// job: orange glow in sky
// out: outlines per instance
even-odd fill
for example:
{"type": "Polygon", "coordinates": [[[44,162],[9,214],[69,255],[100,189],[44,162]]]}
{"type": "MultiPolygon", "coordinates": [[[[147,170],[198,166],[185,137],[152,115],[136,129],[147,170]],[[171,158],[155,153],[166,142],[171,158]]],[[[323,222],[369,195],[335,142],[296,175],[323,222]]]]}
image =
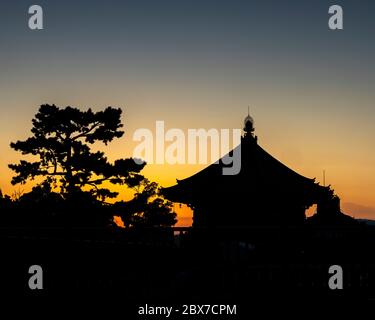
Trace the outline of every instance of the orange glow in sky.
{"type": "MultiPolygon", "coordinates": [[[[261,118],[255,116],[257,134],[259,138],[259,142],[265,149],[291,168],[308,177],[316,177],[318,181],[322,182],[322,170],[326,170],[326,184],[330,184],[341,198],[342,208],[345,213],[356,217],[375,218],[373,187],[375,183],[375,172],[371,160],[374,156],[373,151],[365,148],[360,148],[360,144],[367,145],[360,132],[355,132],[349,135],[344,131],[345,125],[336,127],[337,132],[333,132],[328,126],[325,130],[314,131],[314,120],[301,124],[290,119],[286,116],[261,118]],[[350,146],[354,151],[357,146],[357,152],[348,152],[350,146]]],[[[2,136],[1,146],[2,150],[0,162],[0,184],[4,193],[11,194],[16,191],[22,191],[27,192],[31,187],[31,183],[24,186],[11,186],[10,181],[12,174],[6,165],[23,158],[9,148],[9,141],[26,138],[29,134],[31,126],[30,119],[22,120],[12,119],[16,122],[20,122],[19,126],[8,127],[8,136],[2,136]]],[[[142,173],[151,180],[155,181],[164,187],[175,184],[177,179],[183,179],[203,169],[205,165],[164,165],[148,164],[142,173]]],[[[110,160],[130,156],[136,142],[131,141],[131,132],[135,127],[136,120],[132,123],[124,121],[127,135],[107,146],[99,145],[95,147],[106,152],[110,160]]],[[[178,226],[191,226],[192,211],[186,206],[175,205],[175,209],[178,214],[178,226]]],[[[177,120],[170,119],[169,124],[187,128],[191,120],[191,127],[201,124],[199,117],[185,117],[184,122],[177,116],[177,120]]],[[[120,192],[120,199],[130,199],[130,192],[116,186],[115,190],[120,192]]],[[[236,116],[237,122],[232,120],[232,114],[227,115],[229,125],[241,123],[243,114],[236,116]]],[[[214,121],[207,120],[211,125],[218,122],[222,125],[224,114],[214,121]]],[[[145,118],[141,121],[149,124],[153,120],[145,118]]],[[[136,117],[134,113],[130,113],[130,118],[136,117]]],[[[335,119],[330,125],[335,126],[335,119]]],[[[153,130],[152,124],[148,129],[153,130]]],[[[260,110],[255,112],[261,114],[260,110]]]]}

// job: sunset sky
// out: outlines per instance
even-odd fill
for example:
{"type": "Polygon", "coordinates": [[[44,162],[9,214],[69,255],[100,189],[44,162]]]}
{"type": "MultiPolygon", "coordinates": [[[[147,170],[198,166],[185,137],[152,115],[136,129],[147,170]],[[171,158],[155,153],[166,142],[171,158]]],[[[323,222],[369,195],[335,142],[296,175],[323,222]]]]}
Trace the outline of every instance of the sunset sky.
{"type": "MultiPolygon", "coordinates": [[[[40,105],[46,103],[98,110],[108,106],[122,107],[125,136],[106,147],[99,146],[112,160],[130,156],[136,143],[132,141],[133,131],[139,128],[154,129],[156,120],[163,120],[168,128],[241,128],[249,105],[255,124],[259,144],[271,154],[302,175],[322,181],[322,171],[326,170],[326,183],[331,184],[341,199],[343,211],[355,217],[375,218],[375,62],[375,1],[369,1],[163,1],[56,1],[36,1],[44,10],[44,30],[33,31],[28,28],[28,9],[33,1],[3,1],[0,7],[0,189],[9,194],[16,190],[29,190],[30,186],[10,186],[12,173],[6,166],[22,158],[8,147],[10,142],[30,136],[31,120],[40,105]],[[333,31],[328,28],[328,7],[333,4],[342,5],[344,12],[344,30],[333,31]]],[[[196,165],[148,165],[143,173],[163,186],[169,186],[205,167],[196,165]]]]}

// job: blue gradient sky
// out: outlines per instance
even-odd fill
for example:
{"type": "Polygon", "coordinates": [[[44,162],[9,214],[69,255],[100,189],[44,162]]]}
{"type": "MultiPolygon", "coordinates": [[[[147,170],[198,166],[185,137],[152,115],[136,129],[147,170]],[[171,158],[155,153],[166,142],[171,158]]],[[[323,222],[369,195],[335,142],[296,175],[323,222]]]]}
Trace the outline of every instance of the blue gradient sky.
{"type": "MultiPolygon", "coordinates": [[[[182,128],[239,128],[249,105],[256,122],[256,133],[259,137],[259,143],[279,159],[300,173],[321,180],[322,169],[327,170],[327,180],[341,196],[344,210],[356,216],[375,218],[375,128],[375,69],[374,65],[375,49],[375,1],[141,1],[37,1],[44,9],[44,31],[30,31],[27,26],[29,1],[2,1],[0,8],[0,93],[0,187],[10,194],[15,188],[9,185],[11,173],[7,168],[7,163],[16,161],[20,157],[8,147],[10,141],[27,138],[31,125],[31,119],[42,102],[98,109],[110,105],[124,107],[125,138],[114,143],[107,151],[114,158],[130,155],[132,148],[132,132],[138,127],[153,128],[155,120],[164,120],[168,126],[182,128]],[[328,29],[328,7],[333,4],[343,5],[344,13],[344,31],[332,31],[328,29]]],[[[173,184],[176,178],[183,178],[200,168],[196,166],[155,166],[146,168],[146,174],[165,185],[173,184]]]]}

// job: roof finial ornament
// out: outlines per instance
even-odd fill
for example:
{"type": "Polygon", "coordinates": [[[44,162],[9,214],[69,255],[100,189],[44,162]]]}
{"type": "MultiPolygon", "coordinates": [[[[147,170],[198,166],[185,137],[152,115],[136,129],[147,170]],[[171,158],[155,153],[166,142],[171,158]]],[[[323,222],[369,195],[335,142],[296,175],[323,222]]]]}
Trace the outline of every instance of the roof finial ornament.
{"type": "Polygon", "coordinates": [[[254,136],[254,121],[252,117],[250,115],[250,108],[248,105],[248,115],[245,117],[244,122],[244,129],[243,129],[245,133],[245,137],[248,136],[254,136]]]}

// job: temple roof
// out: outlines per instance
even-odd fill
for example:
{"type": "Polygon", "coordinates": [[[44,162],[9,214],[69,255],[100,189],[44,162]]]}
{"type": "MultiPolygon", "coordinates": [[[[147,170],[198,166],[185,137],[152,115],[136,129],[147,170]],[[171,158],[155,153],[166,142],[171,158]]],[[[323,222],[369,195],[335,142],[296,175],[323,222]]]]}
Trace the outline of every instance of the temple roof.
{"type": "Polygon", "coordinates": [[[286,197],[309,197],[315,198],[320,191],[329,187],[322,187],[312,179],[303,176],[288,167],[272,156],[258,145],[256,137],[249,135],[241,138],[241,144],[231,151],[230,156],[237,148],[241,148],[241,171],[236,175],[223,175],[222,168],[227,166],[223,164],[222,158],[216,163],[212,164],[195,174],[183,180],[177,180],[177,184],[171,187],[163,189],[163,194],[169,199],[176,202],[191,203],[197,198],[203,197],[208,194],[231,194],[236,193],[249,194],[249,198],[257,190],[263,190],[271,195],[276,195],[286,197]]]}

